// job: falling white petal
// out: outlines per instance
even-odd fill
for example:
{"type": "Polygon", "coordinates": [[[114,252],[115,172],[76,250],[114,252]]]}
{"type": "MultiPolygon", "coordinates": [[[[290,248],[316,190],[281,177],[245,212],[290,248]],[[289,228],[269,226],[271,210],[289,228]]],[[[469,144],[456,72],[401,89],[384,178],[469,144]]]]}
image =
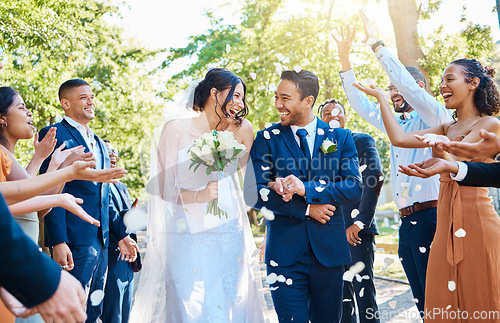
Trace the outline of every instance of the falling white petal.
{"type": "Polygon", "coordinates": [[[297,66],[293,66],[295,67],[293,68],[296,73],[300,73],[302,69],[300,66],[296,65],[297,66]]]}
{"type": "Polygon", "coordinates": [[[273,260],[270,260],[270,265],[273,267],[277,267],[278,265],[278,263],[273,260]]]}
{"type": "Polygon", "coordinates": [[[269,199],[270,198],[266,195],[262,196],[261,194],[261,197],[262,201],[267,202],[269,199]]]}
{"type": "Polygon", "coordinates": [[[275,216],[273,212],[265,207],[262,207],[260,210],[261,213],[266,220],[271,221],[275,219],[275,216]]]}
{"type": "Polygon", "coordinates": [[[418,184],[415,186],[415,191],[417,192],[421,191],[422,185],[418,184]]]}
{"type": "Polygon", "coordinates": [[[288,37],[292,37],[292,32],[287,32],[285,35],[288,37]]]}
{"type": "Polygon", "coordinates": [[[260,91],[262,91],[266,90],[266,87],[265,86],[261,86],[256,90],[260,91]]]}
{"type": "Polygon", "coordinates": [[[269,285],[271,285],[275,283],[277,281],[277,277],[276,273],[271,273],[267,276],[266,280],[269,285]]]}
{"type": "Polygon", "coordinates": [[[339,128],[340,126],[340,124],[338,120],[332,120],[329,122],[329,126],[332,128],[339,128]]]}
{"type": "Polygon", "coordinates": [[[356,274],[355,277],[358,282],[361,282],[363,280],[361,276],[362,275],[356,274]]]}
{"type": "Polygon", "coordinates": [[[351,299],[343,299],[343,302],[350,302],[353,300],[351,299]]]}
{"type": "Polygon", "coordinates": [[[265,126],[265,128],[268,128],[272,126],[274,124],[270,123],[266,123],[265,126]]]}
{"type": "Polygon", "coordinates": [[[353,219],[360,213],[358,209],[353,209],[351,213],[351,218],[353,218],[353,219]]]}
{"type": "Polygon", "coordinates": [[[377,103],[376,105],[376,109],[379,110],[380,110],[380,103],[377,103]]]}
{"type": "Polygon", "coordinates": [[[266,196],[269,195],[270,191],[268,188],[262,188],[259,190],[259,194],[262,196],[266,196]]]}
{"type": "Polygon", "coordinates": [[[453,306],[450,305],[449,304],[446,308],[446,310],[448,310],[453,306]]]}
{"type": "Polygon", "coordinates": [[[395,224],[391,225],[391,228],[395,230],[398,230],[399,228],[399,226],[395,224]]]}
{"type": "Polygon", "coordinates": [[[365,287],[364,287],[360,289],[359,293],[359,297],[363,297],[364,295],[364,293],[365,287]]]}
{"type": "Polygon", "coordinates": [[[374,117],[376,115],[375,111],[373,111],[369,113],[369,117],[374,117]]]}
{"type": "Polygon", "coordinates": [[[340,112],[340,109],[336,107],[333,109],[332,108],[331,115],[333,117],[337,116],[340,112]]]}
{"type": "Polygon", "coordinates": [[[286,279],[283,275],[279,275],[277,278],[277,281],[283,283],[287,280],[286,279]]]}
{"type": "Polygon", "coordinates": [[[393,300],[395,301],[392,301],[388,302],[388,304],[392,309],[396,309],[397,303],[397,301],[393,300]]]}
{"type": "Polygon", "coordinates": [[[461,228],[459,229],[454,233],[456,237],[461,238],[465,237],[466,235],[466,231],[463,229],[461,228]]]}
{"type": "Polygon", "coordinates": [[[408,188],[404,188],[401,192],[401,197],[403,198],[407,198],[409,197],[408,188]]]}
{"type": "Polygon", "coordinates": [[[384,176],[382,174],[379,178],[379,181],[383,181],[384,180],[384,176]]]}
{"type": "Polygon", "coordinates": [[[278,129],[274,129],[272,130],[273,134],[277,135],[280,134],[280,130],[278,129]]]}
{"type": "Polygon", "coordinates": [[[402,197],[401,197],[396,201],[398,202],[396,202],[399,208],[402,208],[406,206],[407,204],[407,199],[402,197]]]}
{"type": "Polygon", "coordinates": [[[419,247],[419,251],[422,253],[425,253],[427,249],[425,248],[427,247],[419,247]]]}
{"type": "Polygon", "coordinates": [[[290,278],[289,277],[286,281],[286,284],[290,286],[291,285],[293,284],[293,280],[290,278]]]}
{"type": "Polygon", "coordinates": [[[226,53],[230,53],[231,49],[231,48],[230,44],[226,44],[226,53]]]}
{"type": "Polygon", "coordinates": [[[448,281],[448,288],[450,291],[454,291],[456,288],[456,283],[453,281],[448,281]]]}
{"type": "Polygon", "coordinates": [[[280,287],[278,286],[274,287],[270,287],[269,289],[270,291],[274,291],[278,289],[280,287]]]}
{"type": "Polygon", "coordinates": [[[326,181],[321,179],[319,181],[320,184],[325,185],[326,185],[326,181]]]}
{"type": "Polygon", "coordinates": [[[359,168],[359,172],[362,173],[367,167],[367,166],[365,163],[363,166],[362,164],[359,168]]]}
{"type": "Polygon", "coordinates": [[[412,301],[412,302],[417,303],[419,303],[419,300],[417,298],[413,298],[412,301]]]}
{"type": "Polygon", "coordinates": [[[128,211],[124,214],[123,219],[124,224],[127,229],[127,233],[139,231],[146,229],[148,220],[147,218],[147,214],[143,208],[139,207],[133,207],[128,211]]]}
{"type": "Polygon", "coordinates": [[[269,132],[267,130],[263,132],[263,134],[264,138],[268,140],[271,139],[269,132]]]}
{"type": "Polygon", "coordinates": [[[270,166],[266,166],[262,165],[261,168],[263,171],[266,171],[270,169],[270,166]]]}
{"type": "Polygon", "coordinates": [[[352,282],[352,281],[354,277],[354,276],[350,271],[346,271],[343,275],[343,280],[346,281],[352,282]]]}
{"type": "Polygon", "coordinates": [[[403,182],[399,185],[403,188],[409,187],[410,183],[408,182],[403,182]]]}
{"type": "Polygon", "coordinates": [[[253,72],[252,73],[251,71],[250,76],[254,81],[256,78],[257,74],[253,72]]]}
{"type": "Polygon", "coordinates": [[[329,132],[333,132],[335,130],[333,129],[329,129],[329,132]]]}
{"type": "Polygon", "coordinates": [[[96,290],[90,295],[91,305],[94,306],[100,306],[98,305],[102,302],[104,295],[104,291],[102,290],[96,290]]]}
{"type": "Polygon", "coordinates": [[[317,192],[321,192],[326,188],[322,187],[315,187],[315,189],[317,192]]]}
{"type": "Polygon", "coordinates": [[[417,221],[410,221],[410,222],[412,225],[416,225],[417,223],[417,221]]]}
{"type": "Polygon", "coordinates": [[[324,136],[324,130],[322,128],[318,128],[317,131],[318,135],[322,136],[323,134],[324,136]]]}

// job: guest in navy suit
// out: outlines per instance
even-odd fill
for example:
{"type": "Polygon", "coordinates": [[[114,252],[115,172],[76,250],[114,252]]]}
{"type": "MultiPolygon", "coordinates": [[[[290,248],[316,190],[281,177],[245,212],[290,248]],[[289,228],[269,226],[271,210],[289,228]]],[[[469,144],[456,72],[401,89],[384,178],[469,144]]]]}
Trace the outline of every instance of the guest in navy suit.
{"type": "MultiPolygon", "coordinates": [[[[89,214],[101,222],[100,228],[93,226],[61,208],[53,208],[45,218],[45,229],[46,245],[51,248],[53,259],[77,278],[89,293],[89,298],[87,302],[87,322],[95,322],[102,313],[102,302],[91,303],[90,297],[94,291],[104,290],[108,259],[107,249],[109,241],[109,231],[113,231],[119,242],[120,250],[127,260],[135,256],[135,250],[130,245],[135,242],[125,233],[125,227],[116,214],[117,212],[110,200],[109,184],[96,182],[75,180],[65,184],[63,191],[71,194],[84,200],[82,207],[89,214]]],[[[57,127],[56,137],[57,141],[56,148],[64,143],[66,148],[71,148],[80,145],[84,147],[86,152],[91,151],[95,158],[97,170],[109,168],[109,158],[105,144],[87,125],[94,117],[95,104],[93,94],[88,83],[80,79],[72,79],[63,83],[59,90],[59,98],[66,116],[61,122],[45,128],[39,132],[42,139],[51,127],[57,127]]],[[[42,165],[40,172],[44,174],[50,161],[50,156],[42,165]]]]}
{"type": "Polygon", "coordinates": [[[284,71],[276,91],[275,104],[282,122],[258,132],[250,153],[251,164],[246,173],[244,194],[247,205],[260,209],[266,208],[274,213],[274,220],[266,222],[267,232],[265,256],[275,309],[281,322],[339,322],[341,317],[344,266],[351,261],[342,214],[338,209],[340,205],[355,203],[361,197],[361,186],[357,153],[350,131],[342,129],[331,129],[328,124],[314,116],[312,109],[319,91],[318,77],[309,71],[284,71]]]}
{"type": "MultiPolygon", "coordinates": [[[[114,234],[110,232],[110,239],[108,251],[108,274],[105,287],[105,291],[103,303],[103,313],[101,317],[103,322],[114,322],[127,323],[129,320],[132,299],[134,278],[134,271],[133,264],[129,261],[122,261],[118,241],[114,234]]],[[[117,216],[121,217],[125,213],[132,207],[132,201],[127,186],[121,182],[110,184],[111,196],[111,200],[118,212],[117,216]]],[[[107,139],[104,139],[109,155],[111,168],[115,168],[119,159],[118,152],[107,139]]],[[[131,238],[137,241],[135,234],[131,233],[131,238]]]]}
{"type": "MultiPolygon", "coordinates": [[[[374,216],[377,203],[384,180],[380,159],[375,145],[375,141],[370,135],[362,133],[352,133],[353,139],[358,153],[359,163],[362,168],[363,187],[360,202],[342,206],[342,211],[345,223],[347,238],[350,244],[352,263],[346,266],[346,269],[360,261],[366,266],[352,282],[344,281],[343,309],[341,322],[358,322],[354,304],[358,305],[359,322],[379,322],[375,315],[370,315],[378,311],[375,286],[373,280],[373,269],[375,249],[375,235],[379,234],[374,216]]],[[[333,127],[337,126],[343,128],[345,127],[346,113],[342,104],[334,99],[329,99],[319,109],[322,120],[328,123],[333,127]]]]}

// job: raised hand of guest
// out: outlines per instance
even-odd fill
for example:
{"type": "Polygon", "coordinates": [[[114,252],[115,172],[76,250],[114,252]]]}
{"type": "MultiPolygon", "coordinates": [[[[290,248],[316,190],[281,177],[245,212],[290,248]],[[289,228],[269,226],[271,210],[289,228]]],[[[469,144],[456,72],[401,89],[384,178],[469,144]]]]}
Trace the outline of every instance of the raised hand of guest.
{"type": "Polygon", "coordinates": [[[344,26],[341,26],[339,39],[332,32],[331,36],[335,41],[337,45],[338,51],[338,55],[341,62],[342,68],[342,72],[345,72],[351,69],[350,61],[349,57],[351,50],[352,45],[356,34],[356,27],[353,28],[351,32],[351,26],[347,25],[344,30],[344,26]]]}
{"type": "Polygon", "coordinates": [[[413,176],[417,177],[426,178],[439,174],[446,173],[458,173],[458,166],[454,161],[450,161],[439,158],[432,158],[425,161],[418,163],[414,163],[407,166],[399,165],[400,170],[398,171],[409,176],[413,176]]]}
{"type": "Polygon", "coordinates": [[[73,155],[78,156],[79,154],[83,154],[84,148],[83,146],[77,146],[69,149],[65,149],[65,143],[62,143],[58,148],[54,150],[48,167],[48,171],[51,171],[68,166],[76,160],[83,160],[80,158],[72,158],[70,161],[69,157],[73,155]],[[64,166],[62,166],[63,164],[64,162],[64,166]]]}
{"type": "Polygon", "coordinates": [[[91,161],[76,161],[68,168],[70,173],[71,179],[84,180],[112,183],[116,183],[116,178],[120,178],[124,176],[128,172],[122,168],[100,169],[102,170],[92,169],[96,166],[96,162],[93,160],[91,161]]]}
{"type": "Polygon", "coordinates": [[[31,176],[35,176],[38,174],[40,167],[45,159],[51,154],[55,146],[57,141],[55,138],[56,132],[56,128],[51,128],[47,133],[47,135],[40,141],[38,141],[39,137],[38,131],[34,134],[34,148],[35,152],[30,162],[26,168],[26,172],[31,176]]]}
{"type": "Polygon", "coordinates": [[[367,17],[363,11],[360,11],[360,15],[363,22],[363,25],[365,33],[365,37],[363,41],[363,43],[367,43],[368,44],[372,42],[374,42],[373,43],[377,41],[376,32],[377,32],[377,28],[367,17]]]}

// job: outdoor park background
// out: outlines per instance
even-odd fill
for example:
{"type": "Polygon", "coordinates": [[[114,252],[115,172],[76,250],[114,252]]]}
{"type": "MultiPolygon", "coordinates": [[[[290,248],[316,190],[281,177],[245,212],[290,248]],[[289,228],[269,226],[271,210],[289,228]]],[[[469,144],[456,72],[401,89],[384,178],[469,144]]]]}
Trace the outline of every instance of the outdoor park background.
{"type": "MultiPolygon", "coordinates": [[[[2,0],[0,6],[0,84],[17,88],[32,112],[37,130],[58,121],[64,116],[57,97],[58,86],[68,78],[80,77],[90,82],[97,99],[96,118],[89,126],[101,137],[110,140],[120,152],[120,165],[130,172],[123,180],[129,187],[132,197],[144,198],[143,189],[147,179],[152,130],[157,125],[164,103],[193,79],[203,76],[210,67],[221,66],[233,71],[244,79],[248,86],[247,101],[250,107],[249,119],[256,131],[279,118],[274,108],[274,92],[282,68],[292,68],[297,65],[318,74],[321,89],[318,102],[334,97],[340,99],[348,111],[347,127],[355,131],[368,133],[374,137],[383,163],[386,182],[377,211],[382,234],[377,243],[396,243],[394,216],[396,209],[389,186],[389,142],[387,137],[365,122],[353,112],[345,98],[338,73],[340,69],[336,46],[330,35],[345,23],[357,26],[358,33],[353,50],[352,61],[359,80],[386,88],[389,81],[369,47],[361,43],[364,34],[358,13],[361,8],[379,28],[378,38],[383,39],[388,47],[395,51],[405,65],[419,66],[428,78],[428,91],[437,96],[442,71],[454,58],[475,58],[500,70],[499,24],[496,8],[498,1],[488,0],[260,0],[213,1],[187,0],[180,2],[153,0],[2,0]]],[[[21,162],[27,162],[33,153],[32,142],[26,140],[17,151],[21,162]]],[[[378,272],[398,278],[405,276],[394,266],[384,269],[384,257],[379,257],[378,272]]],[[[498,191],[493,189],[492,199],[498,210],[498,191]]],[[[263,227],[255,225],[256,236],[262,235],[263,227]]],[[[255,212],[255,224],[260,221],[260,215],[255,212]]]]}

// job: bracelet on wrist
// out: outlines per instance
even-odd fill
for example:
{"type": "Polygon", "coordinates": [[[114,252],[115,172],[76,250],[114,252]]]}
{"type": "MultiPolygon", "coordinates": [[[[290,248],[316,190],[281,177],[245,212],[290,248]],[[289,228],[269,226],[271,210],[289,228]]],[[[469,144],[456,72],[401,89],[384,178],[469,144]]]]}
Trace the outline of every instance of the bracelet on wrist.
{"type": "Polygon", "coordinates": [[[385,43],[381,40],[380,40],[376,42],[371,46],[372,51],[375,52],[375,51],[380,45],[385,46],[385,43]]]}

